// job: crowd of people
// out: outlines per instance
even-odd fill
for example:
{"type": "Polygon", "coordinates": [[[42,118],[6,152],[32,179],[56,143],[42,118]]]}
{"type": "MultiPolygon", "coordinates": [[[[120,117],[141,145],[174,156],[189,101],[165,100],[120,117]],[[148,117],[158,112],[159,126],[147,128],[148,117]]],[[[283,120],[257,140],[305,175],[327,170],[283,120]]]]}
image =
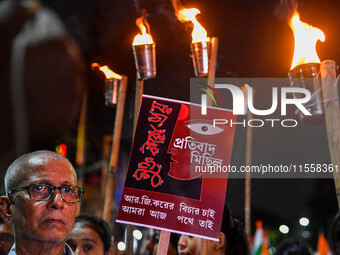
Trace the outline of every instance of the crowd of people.
{"type": "MultiPolygon", "coordinates": [[[[0,197],[0,215],[2,220],[0,224],[0,255],[5,254],[13,255],[44,254],[57,255],[61,254],[76,255],[86,254],[109,255],[114,254],[112,233],[107,222],[95,216],[89,215],[76,216],[84,191],[81,187],[77,187],[77,175],[69,160],[57,153],[49,151],[36,151],[22,156],[15,160],[9,167],[6,172],[4,185],[6,194],[0,197]]],[[[224,210],[221,230],[218,241],[207,240],[202,246],[202,239],[192,236],[182,235],[177,239],[171,238],[168,254],[178,254],[195,255],[200,254],[217,255],[221,254],[234,255],[244,255],[251,254],[249,242],[241,223],[233,218],[230,210],[227,205],[224,210]]],[[[306,243],[299,240],[286,240],[278,246],[275,254],[282,255],[313,255],[312,249],[306,243]]],[[[340,214],[337,214],[332,225],[331,237],[332,250],[334,255],[340,255],[340,214]]],[[[144,254],[156,254],[158,237],[148,243],[144,254]]]]}

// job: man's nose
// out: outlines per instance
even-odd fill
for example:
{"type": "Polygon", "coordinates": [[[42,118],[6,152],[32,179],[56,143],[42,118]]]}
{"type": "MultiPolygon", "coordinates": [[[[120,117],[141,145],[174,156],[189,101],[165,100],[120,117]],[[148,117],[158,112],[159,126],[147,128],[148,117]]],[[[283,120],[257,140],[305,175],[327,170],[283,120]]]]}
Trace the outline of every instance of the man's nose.
{"type": "Polygon", "coordinates": [[[62,198],[61,191],[57,189],[54,192],[54,193],[50,199],[48,205],[49,207],[58,209],[63,208],[64,202],[64,200],[62,198]]]}

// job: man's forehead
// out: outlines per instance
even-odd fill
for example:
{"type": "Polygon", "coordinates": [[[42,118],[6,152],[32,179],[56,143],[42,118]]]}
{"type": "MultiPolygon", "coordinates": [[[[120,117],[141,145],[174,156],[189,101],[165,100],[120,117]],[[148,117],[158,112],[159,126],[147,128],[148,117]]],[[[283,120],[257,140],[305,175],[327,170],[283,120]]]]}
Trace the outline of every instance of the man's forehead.
{"type": "Polygon", "coordinates": [[[39,168],[39,166],[47,166],[52,165],[65,168],[66,167],[74,171],[72,166],[69,162],[69,161],[63,158],[59,158],[51,157],[43,155],[35,155],[31,157],[24,163],[28,168],[35,169],[39,168]]]}
{"type": "Polygon", "coordinates": [[[47,164],[51,162],[56,163],[65,163],[70,164],[65,158],[59,157],[55,157],[51,156],[48,154],[36,154],[38,155],[33,155],[28,158],[26,162],[28,165],[32,166],[36,166],[43,165],[47,164]]]}
{"type": "Polygon", "coordinates": [[[30,157],[27,162],[28,164],[33,166],[37,165],[41,165],[47,162],[48,160],[48,159],[41,157],[43,156],[37,155],[36,156],[30,157]]]}
{"type": "Polygon", "coordinates": [[[23,166],[23,170],[22,175],[26,175],[26,177],[34,175],[36,177],[46,178],[48,176],[52,174],[53,175],[58,175],[61,171],[64,175],[66,179],[66,177],[70,177],[73,179],[69,181],[76,181],[76,173],[71,164],[66,159],[60,158],[56,158],[46,157],[39,155],[35,155],[27,160],[27,161],[23,166]]]}

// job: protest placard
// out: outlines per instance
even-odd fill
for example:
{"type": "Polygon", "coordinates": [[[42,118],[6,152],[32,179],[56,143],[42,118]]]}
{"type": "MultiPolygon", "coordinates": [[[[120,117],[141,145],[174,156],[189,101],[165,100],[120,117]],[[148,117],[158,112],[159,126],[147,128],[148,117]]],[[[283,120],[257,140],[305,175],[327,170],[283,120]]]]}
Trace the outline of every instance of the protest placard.
{"type": "Polygon", "coordinates": [[[228,174],[227,170],[230,163],[234,133],[234,127],[225,128],[214,124],[214,119],[228,119],[236,121],[236,116],[229,110],[213,108],[209,108],[209,114],[202,117],[200,106],[180,101],[172,100],[144,95],[142,101],[124,188],[117,218],[117,222],[130,224],[192,235],[214,240],[218,240],[223,213],[228,174]]]}

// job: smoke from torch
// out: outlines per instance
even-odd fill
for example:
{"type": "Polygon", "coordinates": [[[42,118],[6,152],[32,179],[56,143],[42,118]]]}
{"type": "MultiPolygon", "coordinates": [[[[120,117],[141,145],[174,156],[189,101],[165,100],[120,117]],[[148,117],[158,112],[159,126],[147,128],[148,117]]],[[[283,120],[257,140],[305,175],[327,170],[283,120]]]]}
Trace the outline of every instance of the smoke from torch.
{"type": "Polygon", "coordinates": [[[287,18],[290,19],[290,18],[293,14],[293,13],[297,11],[298,7],[298,4],[296,0],[281,0],[281,4],[285,6],[286,6],[287,9],[289,13],[287,18]]]}

